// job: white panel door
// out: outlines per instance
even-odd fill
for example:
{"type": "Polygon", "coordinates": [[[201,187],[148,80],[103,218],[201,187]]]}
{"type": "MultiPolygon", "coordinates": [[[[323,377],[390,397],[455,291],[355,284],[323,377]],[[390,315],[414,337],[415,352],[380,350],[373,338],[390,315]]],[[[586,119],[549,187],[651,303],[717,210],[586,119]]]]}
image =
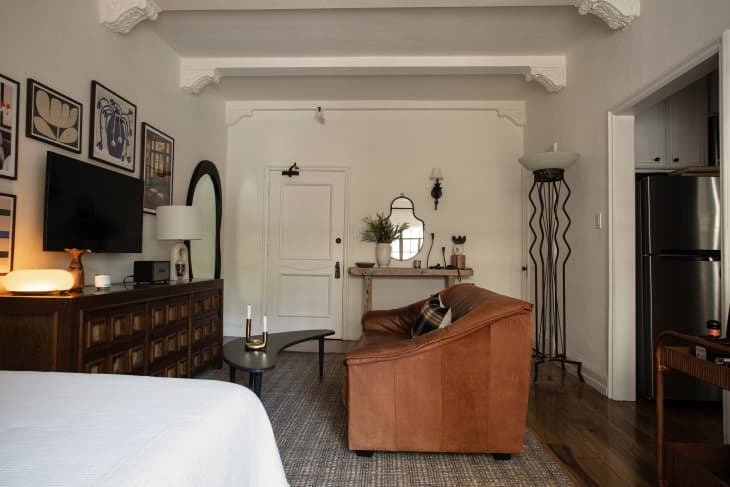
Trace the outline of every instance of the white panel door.
{"type": "Polygon", "coordinates": [[[311,170],[301,169],[299,176],[290,177],[282,175],[279,169],[269,171],[266,292],[266,309],[270,332],[289,331],[311,329],[331,329],[335,331],[334,338],[342,338],[344,263],[344,251],[346,174],[345,170],[311,170]]]}

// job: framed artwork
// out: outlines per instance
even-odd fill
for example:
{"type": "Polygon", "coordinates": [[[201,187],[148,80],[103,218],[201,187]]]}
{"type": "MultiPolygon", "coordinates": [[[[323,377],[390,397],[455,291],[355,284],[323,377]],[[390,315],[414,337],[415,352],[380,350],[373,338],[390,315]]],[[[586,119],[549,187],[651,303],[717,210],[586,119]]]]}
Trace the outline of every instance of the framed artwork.
{"type": "Polygon", "coordinates": [[[0,74],[0,177],[11,179],[17,179],[17,159],[19,112],[19,83],[0,74]]]}
{"type": "Polygon", "coordinates": [[[12,270],[13,258],[16,204],[16,196],[8,194],[0,193],[0,275],[4,275],[12,270]]]}
{"type": "Polygon", "coordinates": [[[144,197],[143,212],[156,214],[156,207],[170,205],[172,201],[172,191],[174,160],[174,139],[168,135],[143,121],[142,126],[142,176],[144,183],[144,197]]]}
{"type": "Polygon", "coordinates": [[[26,132],[27,136],[77,153],[81,153],[82,104],[32,79],[27,80],[27,103],[26,132]]]}
{"type": "Polygon", "coordinates": [[[131,172],[135,171],[136,106],[96,81],[91,82],[91,115],[89,151],[90,158],[116,166],[131,172]]]}

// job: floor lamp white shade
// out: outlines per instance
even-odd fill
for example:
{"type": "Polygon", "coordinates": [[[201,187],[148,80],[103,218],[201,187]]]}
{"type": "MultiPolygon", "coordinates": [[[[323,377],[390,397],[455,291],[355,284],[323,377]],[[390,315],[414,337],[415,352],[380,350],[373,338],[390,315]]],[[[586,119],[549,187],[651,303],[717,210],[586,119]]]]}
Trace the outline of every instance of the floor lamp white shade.
{"type": "Polygon", "coordinates": [[[188,251],[183,241],[200,239],[202,235],[202,223],[198,208],[182,205],[172,205],[157,207],[157,240],[174,240],[178,242],[172,247],[170,255],[170,280],[189,280],[189,271],[188,264],[189,260],[188,251]]]}

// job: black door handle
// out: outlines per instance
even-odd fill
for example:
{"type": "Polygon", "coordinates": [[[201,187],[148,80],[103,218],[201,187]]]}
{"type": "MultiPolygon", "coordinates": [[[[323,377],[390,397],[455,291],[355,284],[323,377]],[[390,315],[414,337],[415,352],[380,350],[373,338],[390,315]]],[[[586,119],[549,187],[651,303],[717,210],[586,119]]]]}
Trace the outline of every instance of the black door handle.
{"type": "Polygon", "coordinates": [[[335,265],[335,276],[334,274],[335,279],[340,279],[340,264],[338,260],[335,265]]]}

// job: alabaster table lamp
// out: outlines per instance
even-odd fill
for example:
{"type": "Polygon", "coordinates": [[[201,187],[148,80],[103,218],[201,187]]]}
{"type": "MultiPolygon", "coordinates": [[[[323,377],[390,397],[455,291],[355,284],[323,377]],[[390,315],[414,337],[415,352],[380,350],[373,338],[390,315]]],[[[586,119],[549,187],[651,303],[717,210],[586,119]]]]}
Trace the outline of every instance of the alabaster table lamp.
{"type": "Polygon", "coordinates": [[[202,228],[200,213],[196,207],[181,205],[171,205],[157,207],[157,239],[177,241],[170,252],[170,280],[189,280],[189,256],[187,247],[183,241],[187,240],[197,240],[202,238],[202,228]]]}

